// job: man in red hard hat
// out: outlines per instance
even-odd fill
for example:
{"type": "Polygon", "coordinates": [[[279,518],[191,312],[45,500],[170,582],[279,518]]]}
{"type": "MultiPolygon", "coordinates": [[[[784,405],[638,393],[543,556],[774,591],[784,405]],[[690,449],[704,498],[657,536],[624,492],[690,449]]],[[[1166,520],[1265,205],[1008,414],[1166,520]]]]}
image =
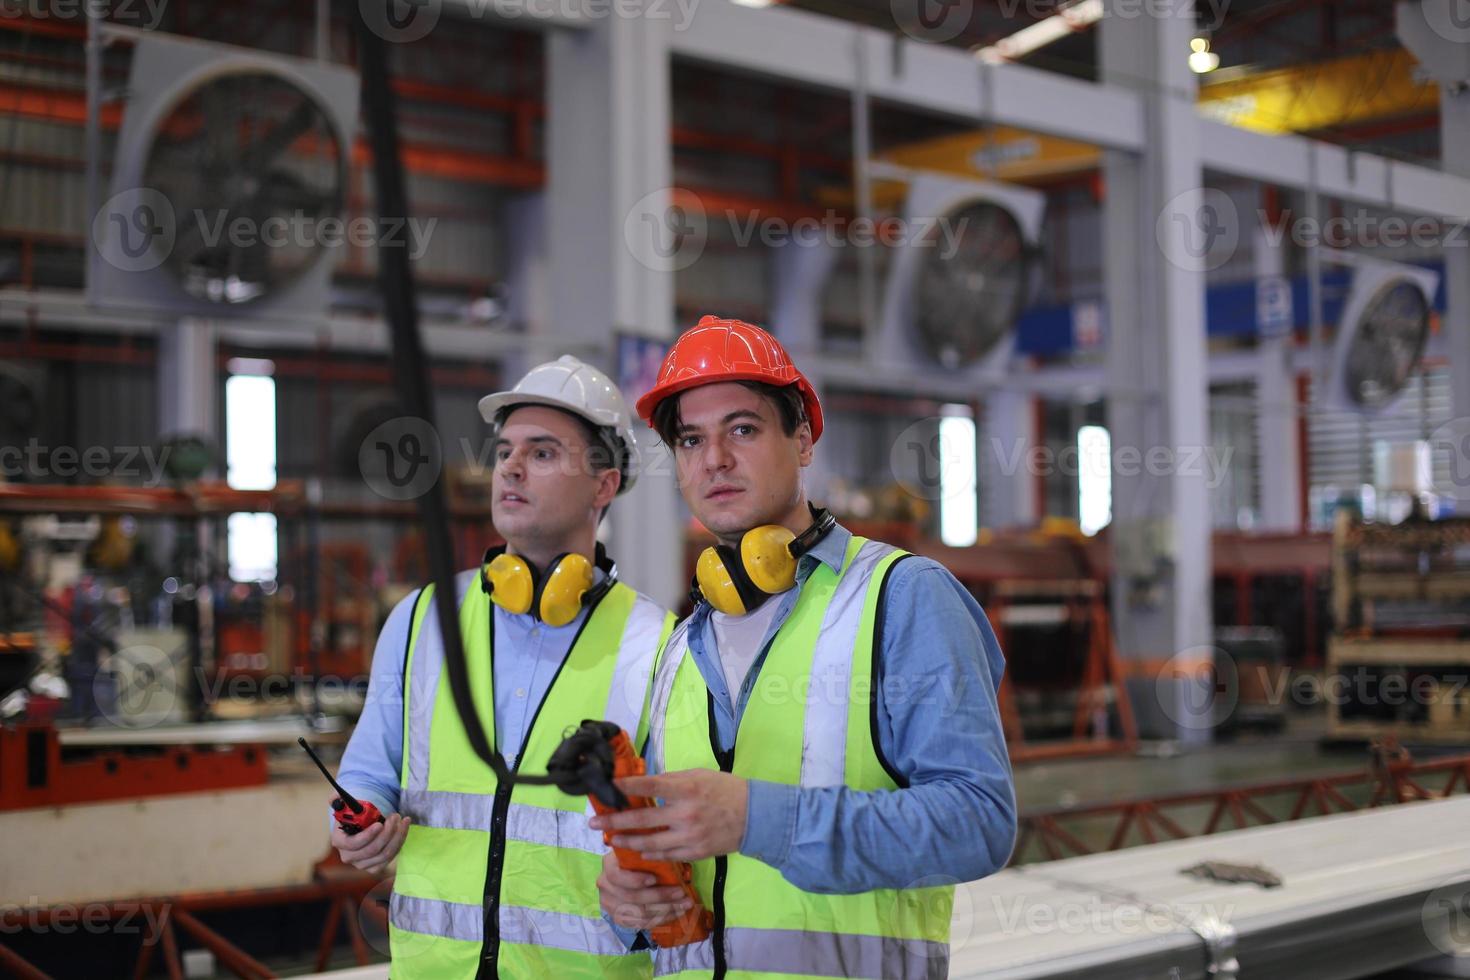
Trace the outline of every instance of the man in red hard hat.
{"type": "MultiPolygon", "coordinates": [[[[1016,838],[1014,793],[996,698],[1004,662],[993,632],[975,599],[939,564],[854,535],[807,499],[802,478],[823,428],[818,394],[772,335],[750,323],[707,316],[677,340],[636,410],[672,449],[686,504],[719,541],[697,561],[695,612],[675,629],[655,673],[649,716],[649,776],[620,781],[625,792],[662,798],[664,807],[600,816],[592,824],[650,858],[691,861],[698,896],[715,914],[715,932],[703,942],[655,951],[655,975],[942,977],[947,973],[953,886],[1003,868],[1016,838]]],[[[618,925],[645,930],[684,911],[679,893],[607,860],[599,882],[604,910],[618,925]]]]}

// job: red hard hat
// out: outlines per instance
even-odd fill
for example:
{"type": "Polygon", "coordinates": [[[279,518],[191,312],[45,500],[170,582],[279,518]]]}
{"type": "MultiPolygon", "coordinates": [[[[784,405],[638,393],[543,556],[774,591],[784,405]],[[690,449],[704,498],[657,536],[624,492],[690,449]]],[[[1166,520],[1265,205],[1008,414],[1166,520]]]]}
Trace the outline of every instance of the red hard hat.
{"type": "Polygon", "coordinates": [[[796,367],[788,354],[776,338],[762,328],[743,321],[706,315],[695,326],[681,335],[667,353],[660,368],[657,384],[636,401],[636,412],[650,426],[654,410],[667,397],[704,384],[733,381],[756,381],[779,387],[795,385],[802,396],[814,442],[821,436],[823,425],[822,410],[814,388],[796,367]]]}

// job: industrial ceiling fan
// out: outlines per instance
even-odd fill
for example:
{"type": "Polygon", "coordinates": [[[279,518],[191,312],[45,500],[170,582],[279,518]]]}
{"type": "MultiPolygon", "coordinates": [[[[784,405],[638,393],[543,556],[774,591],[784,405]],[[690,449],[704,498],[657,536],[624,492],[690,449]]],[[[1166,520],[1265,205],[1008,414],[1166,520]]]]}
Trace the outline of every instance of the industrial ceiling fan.
{"type": "MultiPolygon", "coordinates": [[[[939,242],[931,240],[921,262],[915,287],[913,328],[930,357],[949,369],[970,365],[992,351],[1011,331],[1025,304],[1031,253],[1017,218],[1010,210],[991,200],[969,202],[951,210],[943,219],[956,231],[953,252],[936,246],[939,242]]],[[[929,232],[937,240],[938,231],[929,232]]]]}
{"type": "Polygon", "coordinates": [[[319,231],[323,219],[339,217],[343,208],[346,165],[344,149],[328,114],[315,95],[283,76],[255,68],[208,77],[183,93],[156,126],[143,169],[144,185],[162,194],[172,207],[178,230],[164,264],[180,288],[194,298],[217,304],[252,303],[289,285],[328,254],[319,231]]]}
{"type": "Polygon", "coordinates": [[[1431,330],[1432,299],[1438,286],[1438,275],[1433,271],[1407,264],[1384,261],[1334,250],[1325,256],[1328,261],[1353,267],[1353,280],[1338,320],[1329,384],[1330,398],[1336,406],[1366,413],[1377,413],[1388,407],[1401,393],[1419,369],[1431,330]]]}

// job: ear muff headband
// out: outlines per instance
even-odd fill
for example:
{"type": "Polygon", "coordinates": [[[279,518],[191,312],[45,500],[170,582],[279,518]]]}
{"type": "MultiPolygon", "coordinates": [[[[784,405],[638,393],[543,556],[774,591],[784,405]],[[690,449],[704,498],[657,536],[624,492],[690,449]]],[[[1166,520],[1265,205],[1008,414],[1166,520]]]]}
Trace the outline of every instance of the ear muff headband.
{"type": "Polygon", "coordinates": [[[514,614],[531,614],[549,626],[560,627],[572,622],[583,607],[594,605],[617,583],[617,568],[598,544],[595,563],[579,553],[565,553],[554,558],[544,575],[522,557],[506,553],[503,546],[488,552],[482,568],[481,586],[496,605],[514,614]],[[603,581],[595,582],[594,567],[604,570],[603,581]]]}
{"type": "Polygon", "coordinates": [[[835,528],[835,518],[828,509],[812,507],[813,523],[798,536],[781,525],[765,525],[751,529],[742,535],[738,551],[727,546],[719,545],[705,549],[698,558],[691,596],[697,602],[702,600],[726,615],[743,615],[757,608],[772,595],[793,589],[799,559],[835,528]]]}

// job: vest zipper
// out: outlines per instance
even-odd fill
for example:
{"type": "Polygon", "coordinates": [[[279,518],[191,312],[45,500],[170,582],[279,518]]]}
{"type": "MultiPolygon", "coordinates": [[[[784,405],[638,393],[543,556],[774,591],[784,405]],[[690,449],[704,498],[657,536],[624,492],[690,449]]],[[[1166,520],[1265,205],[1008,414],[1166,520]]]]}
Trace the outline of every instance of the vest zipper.
{"type": "MultiPolygon", "coordinates": [[[[727,954],[725,948],[725,926],[726,914],[724,890],[728,871],[728,856],[722,855],[715,858],[715,874],[713,884],[713,925],[712,946],[714,965],[712,980],[723,980],[728,970],[727,954]]],[[[727,773],[732,772],[735,759],[735,749],[734,745],[727,751],[721,749],[719,743],[713,694],[707,691],[707,714],[710,745],[721,771],[727,773]]]]}
{"type": "MultiPolygon", "coordinates": [[[[500,942],[498,914],[505,853],[505,831],[513,785],[497,784],[492,809],[491,832],[484,897],[484,936],[479,968],[475,980],[498,980],[498,957],[500,942]]],[[[561,663],[548,684],[527,725],[521,749],[509,768],[513,774],[518,772],[526,746],[531,743],[539,716],[555,685],[601,601],[608,593],[604,593],[589,608],[561,663]]],[[[494,610],[492,606],[490,621],[490,660],[492,683],[494,666],[494,610]]]]}

